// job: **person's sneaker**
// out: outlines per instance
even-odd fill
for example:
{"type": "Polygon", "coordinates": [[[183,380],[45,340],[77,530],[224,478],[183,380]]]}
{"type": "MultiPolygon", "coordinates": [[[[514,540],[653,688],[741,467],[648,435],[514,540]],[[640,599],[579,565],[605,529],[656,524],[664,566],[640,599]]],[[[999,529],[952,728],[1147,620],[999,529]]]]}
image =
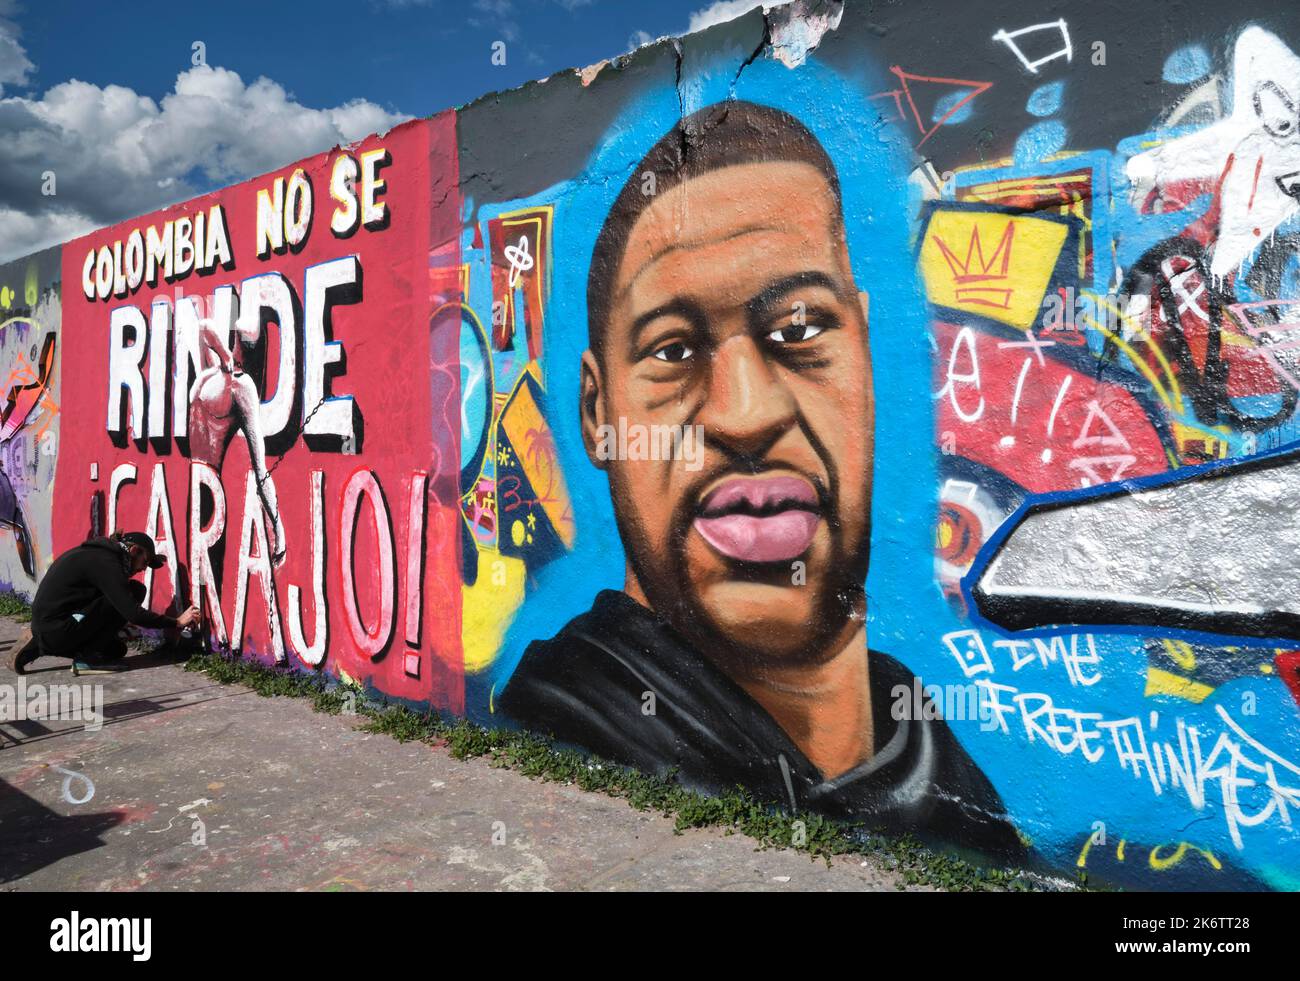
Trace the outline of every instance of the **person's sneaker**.
{"type": "Polygon", "coordinates": [[[70,671],[74,676],[118,673],[124,670],[126,666],[122,661],[102,662],[95,661],[73,660],[70,671]]]}
{"type": "Polygon", "coordinates": [[[32,641],[32,633],[30,627],[25,627],[15,643],[10,656],[9,665],[14,672],[19,675],[24,675],[29,664],[40,656],[39,648],[32,641]]]}

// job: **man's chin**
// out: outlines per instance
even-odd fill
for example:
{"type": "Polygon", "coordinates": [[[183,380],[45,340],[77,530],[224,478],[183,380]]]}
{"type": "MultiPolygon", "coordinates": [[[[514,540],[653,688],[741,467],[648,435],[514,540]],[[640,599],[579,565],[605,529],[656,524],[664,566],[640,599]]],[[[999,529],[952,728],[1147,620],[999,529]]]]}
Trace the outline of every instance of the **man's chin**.
{"type": "Polygon", "coordinates": [[[809,658],[816,660],[828,653],[813,649],[818,639],[842,633],[844,622],[828,623],[827,616],[847,620],[847,611],[828,611],[818,600],[818,590],[806,585],[777,584],[737,580],[727,580],[704,587],[698,596],[696,605],[707,624],[708,632],[724,642],[738,656],[766,659],[809,658]]]}

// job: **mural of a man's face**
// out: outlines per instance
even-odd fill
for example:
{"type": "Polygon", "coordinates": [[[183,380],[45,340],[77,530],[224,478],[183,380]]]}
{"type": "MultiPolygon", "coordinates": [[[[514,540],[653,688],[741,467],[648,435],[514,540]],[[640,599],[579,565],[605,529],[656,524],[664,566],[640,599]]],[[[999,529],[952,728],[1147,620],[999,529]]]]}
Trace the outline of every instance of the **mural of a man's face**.
{"type": "Polygon", "coordinates": [[[585,442],[594,463],[608,469],[613,504],[628,558],[628,589],[709,653],[760,660],[828,658],[833,641],[858,629],[849,614],[860,607],[868,559],[874,412],[865,297],[854,284],[837,195],[825,175],[808,162],[774,161],[735,164],[694,176],[655,197],[634,222],[608,293],[608,316],[599,353],[584,354],[581,400],[585,442]],[[703,426],[703,462],[692,471],[687,460],[602,459],[595,451],[600,426],[617,426],[703,426]]]}

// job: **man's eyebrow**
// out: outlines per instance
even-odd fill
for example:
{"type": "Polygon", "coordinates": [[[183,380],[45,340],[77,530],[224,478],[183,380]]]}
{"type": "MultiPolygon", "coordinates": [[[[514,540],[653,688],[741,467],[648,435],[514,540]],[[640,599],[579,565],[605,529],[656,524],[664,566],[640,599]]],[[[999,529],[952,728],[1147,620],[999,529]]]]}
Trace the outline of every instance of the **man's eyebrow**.
{"type": "Polygon", "coordinates": [[[788,276],[768,285],[746,303],[746,309],[751,316],[756,316],[785,295],[800,287],[823,287],[841,299],[845,299],[845,291],[840,282],[825,272],[814,270],[808,270],[788,276]]]}
{"type": "Polygon", "coordinates": [[[705,318],[702,308],[697,304],[685,298],[677,297],[638,316],[631,325],[629,332],[629,343],[634,352],[639,345],[639,334],[655,320],[669,316],[679,316],[695,325],[703,323],[705,318]]]}

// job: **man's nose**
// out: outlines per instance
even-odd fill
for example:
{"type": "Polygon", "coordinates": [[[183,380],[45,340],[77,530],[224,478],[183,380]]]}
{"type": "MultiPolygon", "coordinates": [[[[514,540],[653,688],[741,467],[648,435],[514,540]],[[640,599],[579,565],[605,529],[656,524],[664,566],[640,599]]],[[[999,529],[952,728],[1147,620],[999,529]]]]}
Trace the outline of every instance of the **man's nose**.
{"type": "Polygon", "coordinates": [[[776,367],[764,354],[754,337],[744,334],[730,337],[714,350],[710,363],[706,398],[696,422],[704,427],[705,445],[712,441],[733,452],[751,455],[761,454],[795,422],[796,410],[795,400],[776,367]]]}

